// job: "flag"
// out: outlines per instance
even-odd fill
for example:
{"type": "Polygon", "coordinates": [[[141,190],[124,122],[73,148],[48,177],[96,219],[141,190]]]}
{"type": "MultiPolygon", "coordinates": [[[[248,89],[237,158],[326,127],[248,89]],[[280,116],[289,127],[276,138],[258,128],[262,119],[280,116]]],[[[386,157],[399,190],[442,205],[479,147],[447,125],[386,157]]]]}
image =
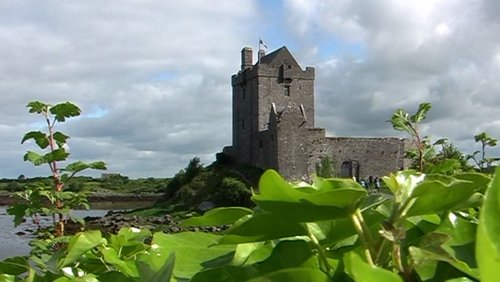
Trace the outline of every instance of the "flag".
{"type": "Polygon", "coordinates": [[[261,38],[259,38],[259,49],[262,49],[260,47],[262,46],[267,49],[268,49],[267,45],[265,44],[261,38]]]}

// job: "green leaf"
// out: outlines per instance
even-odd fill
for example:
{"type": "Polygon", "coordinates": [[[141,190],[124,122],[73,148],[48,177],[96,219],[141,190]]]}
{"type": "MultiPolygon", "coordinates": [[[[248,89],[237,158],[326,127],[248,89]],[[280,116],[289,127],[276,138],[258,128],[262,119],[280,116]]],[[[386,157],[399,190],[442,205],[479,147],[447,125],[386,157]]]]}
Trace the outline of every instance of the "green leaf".
{"type": "Polygon", "coordinates": [[[130,278],[126,276],[122,273],[118,271],[108,271],[110,272],[106,272],[98,276],[98,280],[101,281],[123,282],[133,282],[137,280],[130,278]]]}
{"type": "Polygon", "coordinates": [[[62,148],[58,148],[60,149],[55,149],[55,150],[44,155],[43,157],[46,161],[47,162],[55,162],[62,161],[66,160],[69,155],[69,153],[64,150],[66,149],[62,148]]]}
{"type": "Polygon", "coordinates": [[[28,103],[27,106],[29,109],[29,113],[37,113],[39,114],[43,112],[47,112],[47,111],[50,106],[51,105],[38,101],[32,101],[28,103]]]}
{"type": "Polygon", "coordinates": [[[401,204],[407,201],[415,188],[425,179],[425,174],[420,173],[413,170],[406,170],[404,171],[400,171],[394,174],[392,172],[389,176],[385,176],[382,178],[387,187],[390,189],[394,196],[394,201],[399,204],[401,204]]]}
{"type": "Polygon", "coordinates": [[[396,282],[402,282],[403,280],[395,273],[385,269],[375,266],[371,266],[367,263],[357,254],[351,251],[345,254],[344,257],[345,270],[355,281],[359,282],[363,281],[370,282],[388,282],[392,281],[396,282]]]}
{"type": "Polygon", "coordinates": [[[51,107],[50,112],[54,115],[56,120],[60,122],[64,122],[66,118],[74,117],[80,115],[81,111],[78,106],[70,102],[64,102],[51,107]]]}
{"type": "Polygon", "coordinates": [[[106,164],[106,163],[101,161],[97,161],[95,162],[89,163],[89,168],[97,170],[105,170],[107,169],[106,164]]]}
{"type": "MultiPolygon", "coordinates": [[[[251,265],[247,265],[239,267],[235,266],[222,266],[200,272],[193,277],[192,281],[246,281],[250,279],[263,279],[261,281],[267,281],[262,277],[274,277],[273,273],[288,269],[293,269],[297,268],[304,269],[310,269],[315,271],[319,271],[317,260],[308,244],[302,240],[294,240],[290,241],[280,241],[273,250],[271,255],[263,261],[251,265]]],[[[311,281],[307,279],[303,281],[311,281]]]]}
{"type": "Polygon", "coordinates": [[[217,208],[207,211],[203,216],[190,218],[182,222],[180,226],[214,226],[221,225],[232,224],[239,219],[246,215],[252,214],[252,210],[247,208],[241,207],[224,207],[220,208],[217,208]]]}
{"type": "Polygon", "coordinates": [[[287,182],[276,172],[272,170],[268,170],[261,177],[259,184],[260,194],[253,195],[253,200],[265,211],[281,215],[291,221],[306,222],[346,217],[353,213],[361,203],[366,194],[366,190],[352,180],[342,180],[326,179],[318,186],[310,188],[296,188],[287,182]]]}
{"type": "Polygon", "coordinates": [[[219,259],[225,259],[227,256],[227,262],[231,261],[234,250],[234,246],[221,246],[216,244],[220,236],[212,234],[197,232],[185,232],[173,234],[166,234],[158,232],[153,235],[150,252],[154,251],[156,256],[166,256],[172,253],[176,254],[176,261],[173,272],[174,276],[177,280],[186,279],[190,279],[194,274],[198,272],[206,265],[210,263],[214,263],[219,259]]]}
{"type": "Polygon", "coordinates": [[[41,155],[37,153],[32,151],[28,151],[24,156],[24,161],[28,161],[32,163],[36,166],[38,166],[47,163],[47,160],[41,155]]]}
{"type": "Polygon", "coordinates": [[[106,166],[104,162],[100,161],[91,163],[88,164],[81,161],[78,161],[67,165],[64,169],[60,169],[63,171],[68,171],[73,173],[74,174],[82,171],[87,169],[91,169],[106,170],[106,166]]]}
{"type": "Polygon", "coordinates": [[[148,229],[141,229],[133,227],[122,227],[116,235],[111,235],[110,240],[110,245],[114,247],[117,251],[123,248],[123,247],[139,245],[143,244],[146,240],[150,239],[152,235],[148,229]]]}
{"type": "MultiPolygon", "coordinates": [[[[421,279],[424,281],[433,278],[437,276],[438,262],[445,262],[449,264],[455,268],[463,273],[472,276],[470,277],[478,278],[476,273],[464,262],[459,260],[449,253],[444,249],[439,246],[435,246],[422,248],[411,246],[409,249],[410,256],[411,256],[414,263],[414,266],[421,279]]],[[[451,276],[446,278],[452,278],[451,276]]]]}
{"type": "Polygon", "coordinates": [[[480,272],[481,281],[498,281],[498,271],[500,268],[500,221],[498,220],[500,217],[500,166],[496,170],[494,177],[489,187],[486,192],[483,207],[481,213],[477,232],[476,247],[476,258],[480,272]]]}
{"type": "Polygon", "coordinates": [[[431,103],[421,103],[416,113],[410,117],[410,120],[414,123],[418,123],[425,119],[427,113],[431,108],[432,107],[431,103]]]}
{"type": "Polygon", "coordinates": [[[415,200],[415,201],[408,211],[406,216],[411,216],[437,213],[450,210],[456,206],[468,200],[474,192],[474,185],[469,181],[459,180],[451,177],[432,175],[427,178],[432,180],[426,180],[418,185],[412,192],[410,198],[415,200]]]}
{"type": "Polygon", "coordinates": [[[4,274],[0,274],[0,281],[3,282],[14,282],[16,281],[16,277],[14,275],[4,274]]]}
{"type": "Polygon", "coordinates": [[[99,249],[103,256],[104,261],[108,264],[114,266],[118,270],[126,275],[130,277],[138,277],[138,270],[134,261],[135,260],[122,260],[118,251],[112,248],[105,246],[101,246],[99,249]]]}
{"type": "Polygon", "coordinates": [[[8,258],[3,261],[0,261],[0,273],[5,274],[15,275],[16,276],[25,273],[29,271],[30,267],[29,263],[27,259],[23,257],[15,257],[11,258],[8,258]]]}
{"type": "Polygon", "coordinates": [[[91,230],[93,231],[88,231],[76,234],[71,239],[68,245],[67,250],[67,254],[65,258],[62,262],[61,267],[67,266],[77,260],[83,255],[90,250],[102,244],[104,239],[103,239],[99,230],[91,230]]]}
{"type": "Polygon", "coordinates": [[[450,246],[458,246],[465,245],[470,243],[475,242],[476,237],[477,223],[473,222],[462,217],[458,216],[454,213],[449,213],[447,217],[444,219],[439,227],[438,231],[443,232],[449,235],[451,240],[449,243],[450,246]]]}
{"type": "Polygon", "coordinates": [[[264,260],[270,256],[273,249],[270,242],[254,242],[252,243],[246,243],[238,244],[235,251],[232,262],[232,265],[240,266],[245,265],[250,265],[264,260]]]}
{"type": "Polygon", "coordinates": [[[470,181],[472,186],[473,185],[476,192],[479,192],[484,193],[486,190],[491,181],[491,178],[485,174],[479,173],[460,173],[462,174],[457,174],[452,176],[457,179],[462,180],[470,181]]]}
{"type": "Polygon", "coordinates": [[[434,166],[433,165],[431,169],[427,169],[427,166],[425,172],[428,173],[436,173],[445,174],[449,172],[451,172],[460,166],[460,162],[458,160],[454,159],[445,159],[434,166]]]}
{"type": "Polygon", "coordinates": [[[254,242],[277,239],[281,238],[304,235],[307,235],[307,231],[302,224],[292,221],[280,215],[265,213],[263,214],[255,214],[252,216],[246,216],[238,221],[228,230],[226,232],[224,236],[220,241],[221,244],[234,244],[254,242]]]}
{"type": "Polygon", "coordinates": [[[302,268],[292,268],[288,269],[284,269],[276,271],[254,279],[248,280],[249,282],[271,281],[276,282],[302,282],[306,281],[311,282],[327,282],[331,281],[327,275],[318,269],[302,268]]]}
{"type": "Polygon", "coordinates": [[[11,206],[7,209],[7,213],[10,215],[14,215],[14,224],[16,227],[22,223],[26,214],[27,210],[31,207],[29,205],[25,204],[16,204],[11,206]]]}
{"type": "Polygon", "coordinates": [[[37,145],[42,149],[44,149],[48,147],[49,145],[49,140],[46,134],[42,132],[38,131],[32,131],[25,134],[21,142],[21,144],[30,139],[34,139],[37,145]]]}
{"type": "Polygon", "coordinates": [[[175,260],[175,253],[171,253],[166,260],[161,260],[157,258],[160,256],[155,256],[155,254],[149,255],[140,255],[136,261],[136,265],[139,272],[139,280],[142,281],[155,282],[159,282],[170,281],[173,271],[175,260]]]}
{"type": "Polygon", "coordinates": [[[58,131],[54,133],[53,136],[54,139],[59,146],[63,146],[61,145],[66,144],[67,139],[71,138],[70,137],[58,131]]]}
{"type": "Polygon", "coordinates": [[[413,136],[414,132],[411,128],[411,124],[408,118],[409,115],[405,111],[401,109],[397,109],[391,118],[390,122],[395,130],[402,131],[409,133],[413,136]]]}

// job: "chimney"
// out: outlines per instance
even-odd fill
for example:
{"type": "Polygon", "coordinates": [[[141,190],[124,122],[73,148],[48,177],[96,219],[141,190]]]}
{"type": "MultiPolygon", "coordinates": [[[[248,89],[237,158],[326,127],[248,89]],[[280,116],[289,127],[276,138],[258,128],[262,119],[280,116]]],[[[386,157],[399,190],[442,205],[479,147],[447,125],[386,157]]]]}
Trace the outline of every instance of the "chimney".
{"type": "Polygon", "coordinates": [[[252,62],[253,58],[252,60],[253,53],[251,48],[250,47],[246,47],[242,49],[241,54],[241,60],[242,64],[241,65],[241,69],[242,71],[246,69],[251,68],[253,64],[252,62]]]}
{"type": "Polygon", "coordinates": [[[260,62],[261,58],[265,56],[265,50],[261,49],[258,51],[258,62],[260,62]]]}

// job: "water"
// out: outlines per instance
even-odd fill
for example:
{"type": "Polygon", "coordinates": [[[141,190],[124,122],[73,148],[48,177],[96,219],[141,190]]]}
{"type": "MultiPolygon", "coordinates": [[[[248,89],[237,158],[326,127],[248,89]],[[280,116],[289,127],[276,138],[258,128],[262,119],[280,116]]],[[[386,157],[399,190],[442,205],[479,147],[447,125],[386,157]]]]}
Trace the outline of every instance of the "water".
{"type": "MultiPolygon", "coordinates": [[[[14,228],[13,216],[7,214],[5,206],[0,206],[0,261],[8,257],[20,256],[29,254],[30,248],[28,244],[32,237],[29,230],[35,230],[36,226],[29,221],[26,222],[14,228]]],[[[89,210],[75,210],[71,213],[77,217],[83,218],[89,216],[98,217],[103,216],[109,211],[104,209],[93,209],[89,210]]],[[[45,217],[41,219],[44,224],[51,224],[52,218],[45,217]]]]}

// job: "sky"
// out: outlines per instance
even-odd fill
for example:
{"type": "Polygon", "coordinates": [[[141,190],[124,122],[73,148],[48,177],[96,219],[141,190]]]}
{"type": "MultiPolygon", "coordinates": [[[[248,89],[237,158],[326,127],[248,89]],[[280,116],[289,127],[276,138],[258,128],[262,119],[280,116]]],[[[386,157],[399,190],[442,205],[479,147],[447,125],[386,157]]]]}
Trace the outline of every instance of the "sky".
{"type": "MultiPolygon", "coordinates": [[[[28,131],[43,130],[43,118],[28,113],[27,102],[38,100],[52,104],[70,101],[81,107],[82,115],[56,127],[69,136],[70,161],[105,161],[109,173],[120,173],[131,178],[172,176],[197,155],[206,166],[215,160],[215,154],[231,143],[231,76],[240,70],[240,50],[247,45],[257,51],[259,36],[267,44],[267,53],[286,45],[302,67],[315,67],[316,126],[326,128],[329,136],[405,136],[395,132],[387,121],[398,107],[414,113],[420,103],[431,102],[433,106],[420,130],[432,139],[447,138],[466,154],[478,150],[481,146],[473,141],[475,133],[486,132],[496,139],[500,136],[500,1],[474,0],[407,0],[403,1],[297,0],[222,0],[218,1],[186,0],[44,1],[0,0],[0,164],[0,178],[16,178],[20,176],[46,176],[51,174],[47,166],[35,167],[22,159],[26,151],[37,149],[29,142],[21,145],[22,136],[28,131]]],[[[488,148],[487,155],[500,156],[499,148],[488,148]]],[[[100,175],[88,172],[83,175],[100,175]]]]}

